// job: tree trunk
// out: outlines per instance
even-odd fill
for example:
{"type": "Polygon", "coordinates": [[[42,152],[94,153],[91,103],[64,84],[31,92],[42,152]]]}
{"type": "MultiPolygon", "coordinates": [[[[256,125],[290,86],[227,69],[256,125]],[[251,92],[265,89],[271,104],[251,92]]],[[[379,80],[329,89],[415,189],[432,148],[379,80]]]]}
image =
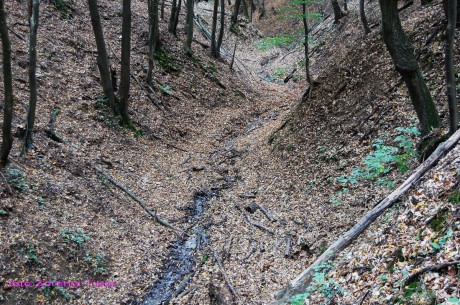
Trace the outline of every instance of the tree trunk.
{"type": "Polygon", "coordinates": [[[174,17],[174,23],[173,32],[176,37],[177,35],[177,27],[179,20],[179,19],[181,8],[182,1],[180,0],[178,0],[178,2],[175,16],[174,17]]]}
{"type": "Polygon", "coordinates": [[[193,36],[193,31],[194,5],[194,1],[192,0],[187,0],[186,3],[187,8],[186,23],[186,39],[184,45],[184,50],[187,56],[192,56],[192,48],[191,48],[193,36]]]}
{"type": "Polygon", "coordinates": [[[335,21],[333,22],[338,23],[340,19],[344,16],[344,14],[339,5],[338,0],[331,0],[331,3],[333,8],[335,21]]]}
{"type": "Polygon", "coordinates": [[[364,0],[359,0],[360,17],[364,27],[365,33],[366,35],[370,33],[371,31],[371,29],[369,27],[365,13],[365,5],[364,0]]]}
{"type": "Polygon", "coordinates": [[[171,11],[168,26],[168,32],[175,35],[175,32],[172,30],[176,27],[174,27],[176,11],[177,9],[177,0],[172,0],[171,9],[171,11]]]}
{"type": "Polygon", "coordinates": [[[302,17],[304,28],[304,40],[305,38],[304,44],[305,64],[306,79],[309,85],[309,90],[311,91],[313,87],[313,82],[310,75],[309,66],[309,47],[308,42],[309,36],[309,32],[307,20],[306,1],[306,0],[302,2],[302,7],[303,13],[302,17]]]}
{"type": "Polygon", "coordinates": [[[119,87],[120,109],[120,113],[123,125],[129,125],[130,121],[128,111],[128,104],[130,85],[130,60],[131,38],[131,0],[123,0],[123,8],[122,35],[121,60],[120,86],[119,87]]]}
{"type": "Polygon", "coordinates": [[[160,15],[162,20],[164,20],[164,16],[165,4],[165,0],[162,0],[161,5],[161,15],[160,15]]]}
{"type": "Polygon", "coordinates": [[[428,134],[431,130],[440,126],[440,120],[429,90],[422,76],[421,70],[414,54],[414,49],[412,45],[402,28],[397,8],[397,0],[379,0],[382,14],[382,22],[384,41],[394,62],[395,68],[401,75],[407,87],[414,107],[421,125],[421,131],[422,135],[428,134]]]}
{"type": "MultiPolygon", "coordinates": [[[[456,21],[456,27],[459,28],[460,26],[460,1],[457,0],[456,9],[457,14],[456,21]]],[[[445,12],[446,18],[448,15],[448,0],[443,0],[443,7],[445,12]]]]}
{"type": "Polygon", "coordinates": [[[261,0],[261,5],[259,7],[259,21],[263,16],[264,18],[265,12],[265,0],[261,0]]]}
{"type": "Polygon", "coordinates": [[[109,64],[108,56],[103,33],[98,7],[97,0],[88,0],[88,4],[91,17],[91,21],[96,43],[97,49],[97,64],[99,69],[101,81],[102,88],[105,95],[108,99],[111,110],[114,115],[118,115],[118,103],[114,94],[109,64]]]}
{"type": "Polygon", "coordinates": [[[457,4],[458,0],[448,0],[447,20],[448,20],[446,31],[446,48],[445,63],[447,86],[447,92],[449,111],[449,134],[452,135],[457,130],[459,121],[458,106],[456,96],[456,89],[454,69],[453,56],[454,43],[457,12],[457,4]]]}
{"type": "Polygon", "coordinates": [[[30,92],[29,101],[29,106],[27,118],[25,139],[24,146],[24,150],[26,153],[29,149],[33,149],[33,134],[35,119],[37,96],[36,66],[37,62],[37,35],[39,20],[39,0],[29,0],[29,24],[30,30],[29,34],[30,39],[29,44],[29,88],[30,92]]]}
{"type": "Polygon", "coordinates": [[[149,20],[149,30],[148,53],[148,63],[147,82],[151,87],[152,83],[152,75],[154,60],[154,53],[158,50],[160,46],[158,9],[159,1],[157,0],[148,0],[149,20]]]}
{"type": "Polygon", "coordinates": [[[221,9],[220,16],[220,24],[219,35],[217,41],[217,49],[219,52],[220,55],[220,47],[221,49],[224,34],[225,24],[225,0],[220,0],[220,11],[221,9]]]}
{"type": "Polygon", "coordinates": [[[2,129],[2,142],[0,154],[0,166],[5,165],[12,147],[13,139],[12,132],[13,102],[14,101],[13,94],[12,78],[11,57],[11,46],[8,31],[6,16],[4,5],[4,0],[0,0],[0,33],[2,42],[3,58],[4,94],[5,97],[4,114],[2,129]]]}
{"type": "Polygon", "coordinates": [[[219,0],[214,0],[213,13],[212,21],[211,36],[211,52],[214,57],[218,58],[219,56],[219,50],[217,50],[217,46],[216,37],[218,12],[219,0]]]}
{"type": "Polygon", "coordinates": [[[235,1],[234,10],[231,17],[231,27],[235,26],[237,22],[238,18],[239,10],[241,5],[241,1],[243,0],[237,0],[235,1]]]}
{"type": "Polygon", "coordinates": [[[249,19],[249,17],[248,4],[246,0],[241,0],[242,2],[241,1],[242,6],[243,14],[245,18],[249,19]]]}
{"type": "Polygon", "coordinates": [[[347,13],[348,9],[348,0],[344,0],[344,4],[343,2],[344,7],[344,11],[346,11],[347,13]]]}

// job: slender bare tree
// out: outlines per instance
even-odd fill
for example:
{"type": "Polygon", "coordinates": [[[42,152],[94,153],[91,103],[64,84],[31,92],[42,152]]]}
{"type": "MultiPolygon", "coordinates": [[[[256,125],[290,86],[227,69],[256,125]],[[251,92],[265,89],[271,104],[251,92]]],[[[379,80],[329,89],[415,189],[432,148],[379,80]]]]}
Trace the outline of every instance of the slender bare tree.
{"type": "Polygon", "coordinates": [[[114,91],[114,85],[117,85],[112,83],[109,61],[102,27],[101,22],[100,14],[99,13],[97,0],[88,0],[88,4],[90,13],[92,26],[95,37],[96,44],[97,48],[97,63],[99,70],[103,91],[109,102],[110,107],[113,114],[116,115],[118,114],[118,102],[115,96],[114,91]]]}
{"type": "Polygon", "coordinates": [[[446,41],[445,68],[446,74],[447,88],[447,92],[449,111],[449,134],[453,134],[457,130],[459,121],[458,104],[457,105],[456,92],[457,94],[455,79],[454,66],[453,57],[455,32],[457,13],[457,0],[447,0],[448,3],[447,16],[446,41]]]}
{"type": "Polygon", "coordinates": [[[39,0],[29,0],[29,25],[30,29],[29,34],[29,89],[30,93],[29,100],[29,106],[26,125],[26,131],[24,139],[24,148],[23,152],[27,152],[28,150],[33,149],[33,135],[35,120],[37,97],[38,93],[37,86],[36,74],[37,54],[37,36],[39,21],[39,0]]]}
{"type": "Polygon", "coordinates": [[[159,0],[148,0],[149,20],[149,32],[148,51],[149,49],[148,56],[148,63],[147,82],[150,86],[152,81],[152,76],[154,57],[154,53],[159,49],[160,45],[159,22],[159,16],[158,12],[159,0]]]}
{"type": "Polygon", "coordinates": [[[193,36],[193,29],[194,9],[194,1],[192,0],[187,0],[186,3],[187,8],[186,21],[186,39],[184,45],[184,49],[185,53],[189,56],[192,56],[192,48],[191,48],[193,36]]]}
{"type": "Polygon", "coordinates": [[[131,0],[123,0],[123,8],[122,35],[121,58],[121,67],[120,80],[119,93],[120,113],[123,125],[130,125],[130,120],[128,112],[128,105],[130,85],[130,61],[131,39],[131,0]]]}
{"type": "Polygon", "coordinates": [[[4,95],[5,97],[4,114],[2,129],[2,143],[0,153],[0,166],[5,165],[12,147],[13,141],[12,131],[13,105],[13,93],[12,78],[11,55],[11,46],[8,31],[5,9],[4,4],[4,0],[0,0],[0,32],[2,43],[3,57],[4,95]]]}
{"type": "Polygon", "coordinates": [[[364,30],[366,35],[370,33],[371,31],[370,27],[369,27],[367,19],[365,13],[365,5],[364,0],[359,0],[360,16],[361,20],[363,24],[364,30]]]}

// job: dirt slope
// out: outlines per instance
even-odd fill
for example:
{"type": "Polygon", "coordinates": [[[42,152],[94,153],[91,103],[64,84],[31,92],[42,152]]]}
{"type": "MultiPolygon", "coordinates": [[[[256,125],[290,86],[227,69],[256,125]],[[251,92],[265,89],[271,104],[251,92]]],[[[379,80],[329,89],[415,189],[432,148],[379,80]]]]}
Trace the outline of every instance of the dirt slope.
{"type": "MultiPolygon", "coordinates": [[[[39,77],[40,93],[35,140],[38,149],[24,158],[19,157],[20,144],[17,138],[11,165],[2,172],[0,229],[0,294],[6,304],[140,304],[154,283],[164,278],[172,246],[179,236],[156,223],[134,202],[93,171],[91,164],[100,167],[142,199],[163,218],[185,230],[200,226],[207,237],[207,245],[195,252],[195,274],[173,301],[178,304],[209,304],[221,295],[232,298],[213,256],[213,249],[222,258],[227,274],[239,296],[238,304],[261,304],[269,301],[273,292],[281,288],[312,261],[333,240],[389,190],[366,180],[356,186],[348,186],[350,192],[333,201],[343,186],[336,181],[337,177],[352,170],[372,149],[371,145],[376,138],[385,136],[388,143],[398,134],[394,128],[415,125],[414,115],[402,86],[387,94],[397,78],[377,31],[363,39],[356,17],[356,3],[350,3],[352,11],[337,28],[328,19],[317,31],[321,44],[313,53],[313,72],[320,83],[311,102],[292,114],[292,119],[271,144],[267,141],[302,95],[302,81],[283,85],[265,82],[257,75],[270,74],[282,63],[294,67],[301,58],[301,50],[289,54],[283,49],[272,49],[262,53],[254,46],[259,38],[255,29],[249,27],[239,49],[236,71],[229,71],[227,62],[210,60],[209,50],[194,43],[195,58],[191,60],[182,54],[182,42],[167,34],[162,34],[165,54],[155,67],[156,95],[165,104],[158,110],[133,79],[130,108],[137,132],[121,128],[106,114],[98,82],[95,48],[85,1],[72,1],[72,17],[67,19],[51,3],[43,2],[39,35],[39,77]],[[82,282],[82,287],[45,289],[10,287],[9,280],[36,282],[40,280],[82,282]],[[68,143],[57,144],[46,136],[49,114],[54,106],[62,110],[57,122],[57,131],[68,143]],[[265,206],[277,221],[271,223],[260,210],[250,215],[252,221],[267,229],[254,226],[236,206],[245,207],[252,202],[265,206]],[[203,215],[197,219],[191,218],[194,194],[215,193],[206,203],[203,215]],[[115,283],[106,287],[87,286],[87,279],[115,283]],[[292,241],[291,257],[285,258],[286,240],[292,241]],[[271,57],[269,65],[259,65],[264,57],[271,57]],[[345,90],[336,93],[345,81],[345,90]]],[[[20,133],[27,106],[27,33],[26,6],[20,1],[7,2],[13,44],[16,106],[15,127],[20,133]]],[[[133,0],[133,73],[142,82],[145,76],[147,25],[147,2],[133,0]]],[[[113,68],[119,66],[121,23],[121,2],[99,1],[113,68]]],[[[430,25],[441,19],[440,4],[424,9],[414,7],[404,12],[406,24],[424,31],[411,31],[419,47],[431,30],[430,25]]],[[[429,69],[430,83],[439,105],[443,104],[441,43],[439,38],[422,50],[424,67],[429,69]]],[[[388,178],[396,183],[406,176],[392,170],[388,178]]],[[[224,44],[230,50],[235,36],[227,36],[224,44]]],[[[197,30],[194,38],[204,44],[209,44],[197,30]]],[[[179,38],[184,34],[180,27],[179,38]]]]}

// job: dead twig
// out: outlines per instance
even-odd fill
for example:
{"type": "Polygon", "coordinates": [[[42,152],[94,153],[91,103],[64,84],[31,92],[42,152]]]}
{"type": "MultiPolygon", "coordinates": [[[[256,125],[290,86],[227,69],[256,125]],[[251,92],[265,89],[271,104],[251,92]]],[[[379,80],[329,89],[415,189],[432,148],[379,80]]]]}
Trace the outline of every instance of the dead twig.
{"type": "Polygon", "coordinates": [[[228,287],[230,291],[234,296],[237,299],[239,299],[239,297],[232,284],[231,283],[229,278],[224,268],[222,261],[217,253],[215,249],[213,249],[213,255],[224,277],[228,287]]]}
{"type": "Polygon", "coordinates": [[[236,208],[242,212],[245,215],[248,222],[255,227],[270,234],[274,235],[274,232],[270,229],[260,224],[254,222],[247,211],[239,206],[240,205],[236,205],[236,208]]]}
{"type": "Polygon", "coordinates": [[[362,305],[364,301],[367,297],[369,294],[371,290],[367,290],[367,291],[363,296],[358,304],[358,305],[362,305]]]}
{"type": "Polygon", "coordinates": [[[56,134],[55,127],[55,123],[56,119],[60,112],[61,111],[60,108],[56,107],[54,107],[51,112],[50,115],[50,123],[49,121],[50,126],[49,130],[47,133],[48,137],[53,140],[59,143],[64,143],[65,141],[60,137],[56,134]]]}
{"type": "Polygon", "coordinates": [[[286,243],[285,254],[285,258],[290,258],[291,256],[291,239],[288,235],[286,238],[286,243]]]}
{"type": "Polygon", "coordinates": [[[401,288],[403,288],[409,285],[418,278],[425,273],[430,272],[437,272],[447,268],[450,266],[456,265],[460,265],[460,261],[451,261],[453,262],[449,262],[432,265],[427,266],[416,272],[412,274],[405,280],[401,286],[401,288]]]}
{"type": "Polygon", "coordinates": [[[270,212],[267,209],[264,205],[259,205],[260,210],[261,210],[268,219],[272,222],[276,222],[276,219],[274,219],[270,212]]]}
{"type": "Polygon", "coordinates": [[[9,29],[11,33],[12,33],[17,37],[23,41],[26,41],[22,36],[9,27],[8,26],[8,31],[9,29]]]}
{"type": "Polygon", "coordinates": [[[129,190],[125,187],[114,180],[114,178],[102,170],[95,166],[96,165],[91,164],[91,166],[97,173],[101,175],[118,188],[124,192],[130,197],[138,203],[155,221],[164,226],[175,231],[175,232],[186,235],[186,236],[190,236],[189,234],[169,223],[158,216],[155,211],[150,210],[142,200],[140,199],[129,190]]]}

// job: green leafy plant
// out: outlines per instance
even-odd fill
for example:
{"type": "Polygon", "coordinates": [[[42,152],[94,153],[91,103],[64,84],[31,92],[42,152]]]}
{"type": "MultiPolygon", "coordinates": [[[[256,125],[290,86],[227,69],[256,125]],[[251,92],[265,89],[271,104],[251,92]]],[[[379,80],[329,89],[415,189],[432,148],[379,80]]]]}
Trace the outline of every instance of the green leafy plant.
{"type": "Polygon", "coordinates": [[[106,261],[102,255],[100,254],[96,254],[88,253],[83,259],[83,261],[87,263],[91,266],[94,271],[95,274],[101,274],[101,275],[106,273],[106,261]]]}
{"type": "Polygon", "coordinates": [[[266,37],[258,41],[256,45],[259,50],[264,51],[268,50],[274,47],[285,47],[289,49],[295,46],[295,42],[296,36],[294,35],[290,35],[282,34],[284,35],[280,35],[272,37],[266,37]]]}
{"type": "Polygon", "coordinates": [[[270,78],[275,81],[279,81],[284,79],[286,75],[286,73],[288,69],[287,67],[277,67],[274,72],[271,74],[270,78]]]}
{"type": "Polygon", "coordinates": [[[63,229],[61,232],[61,236],[64,240],[65,243],[73,242],[80,245],[84,243],[86,241],[90,240],[90,237],[85,234],[82,229],[72,230],[67,229],[63,229]]]}
{"type": "Polygon", "coordinates": [[[160,66],[167,72],[169,73],[180,72],[182,68],[178,63],[171,55],[167,50],[163,49],[159,49],[159,50],[155,52],[154,57],[157,61],[160,66]]]}
{"type": "Polygon", "coordinates": [[[330,270],[334,268],[330,262],[326,262],[314,268],[315,273],[313,275],[312,283],[309,285],[304,293],[295,295],[289,299],[291,305],[301,305],[305,304],[305,299],[309,297],[315,291],[321,294],[327,300],[326,305],[336,296],[340,294],[343,296],[344,292],[343,288],[332,279],[331,278],[327,279],[326,275],[330,270]]]}
{"type": "Polygon", "coordinates": [[[164,86],[160,84],[159,85],[160,89],[164,92],[168,94],[171,94],[171,86],[164,86]]]}
{"type": "Polygon", "coordinates": [[[36,250],[36,246],[32,244],[28,243],[22,248],[21,248],[19,252],[22,254],[26,254],[25,255],[27,259],[27,263],[31,264],[42,265],[41,259],[40,261],[38,258],[37,252],[36,250]]]}
{"type": "Polygon", "coordinates": [[[452,193],[448,199],[449,202],[454,204],[458,204],[460,201],[460,193],[456,192],[455,192],[453,193],[452,193]]]}
{"type": "MultiPolygon", "coordinates": [[[[414,148],[414,142],[411,138],[420,134],[416,128],[397,128],[397,130],[402,133],[393,140],[397,145],[397,147],[385,145],[381,139],[376,140],[373,145],[374,151],[365,157],[363,161],[364,166],[355,167],[350,176],[341,176],[336,179],[340,183],[356,184],[360,180],[364,179],[369,180],[375,180],[389,173],[394,169],[397,169],[403,173],[409,170],[408,161],[412,158],[417,156],[417,152],[414,148]]],[[[394,187],[394,184],[390,181],[386,179],[380,179],[375,183],[379,185],[385,185],[389,187],[394,187]]]]}
{"type": "Polygon", "coordinates": [[[299,294],[292,296],[289,300],[291,305],[304,305],[305,303],[305,299],[309,297],[310,295],[310,293],[308,292],[304,292],[306,293],[299,294]]]}
{"type": "Polygon", "coordinates": [[[452,229],[449,229],[444,236],[434,239],[430,244],[432,247],[434,252],[438,252],[438,251],[442,250],[448,239],[449,239],[452,237],[453,233],[452,229]]]}
{"type": "Polygon", "coordinates": [[[21,170],[9,167],[6,171],[6,179],[9,184],[15,189],[21,192],[29,188],[29,186],[26,181],[25,175],[21,170]]]}

